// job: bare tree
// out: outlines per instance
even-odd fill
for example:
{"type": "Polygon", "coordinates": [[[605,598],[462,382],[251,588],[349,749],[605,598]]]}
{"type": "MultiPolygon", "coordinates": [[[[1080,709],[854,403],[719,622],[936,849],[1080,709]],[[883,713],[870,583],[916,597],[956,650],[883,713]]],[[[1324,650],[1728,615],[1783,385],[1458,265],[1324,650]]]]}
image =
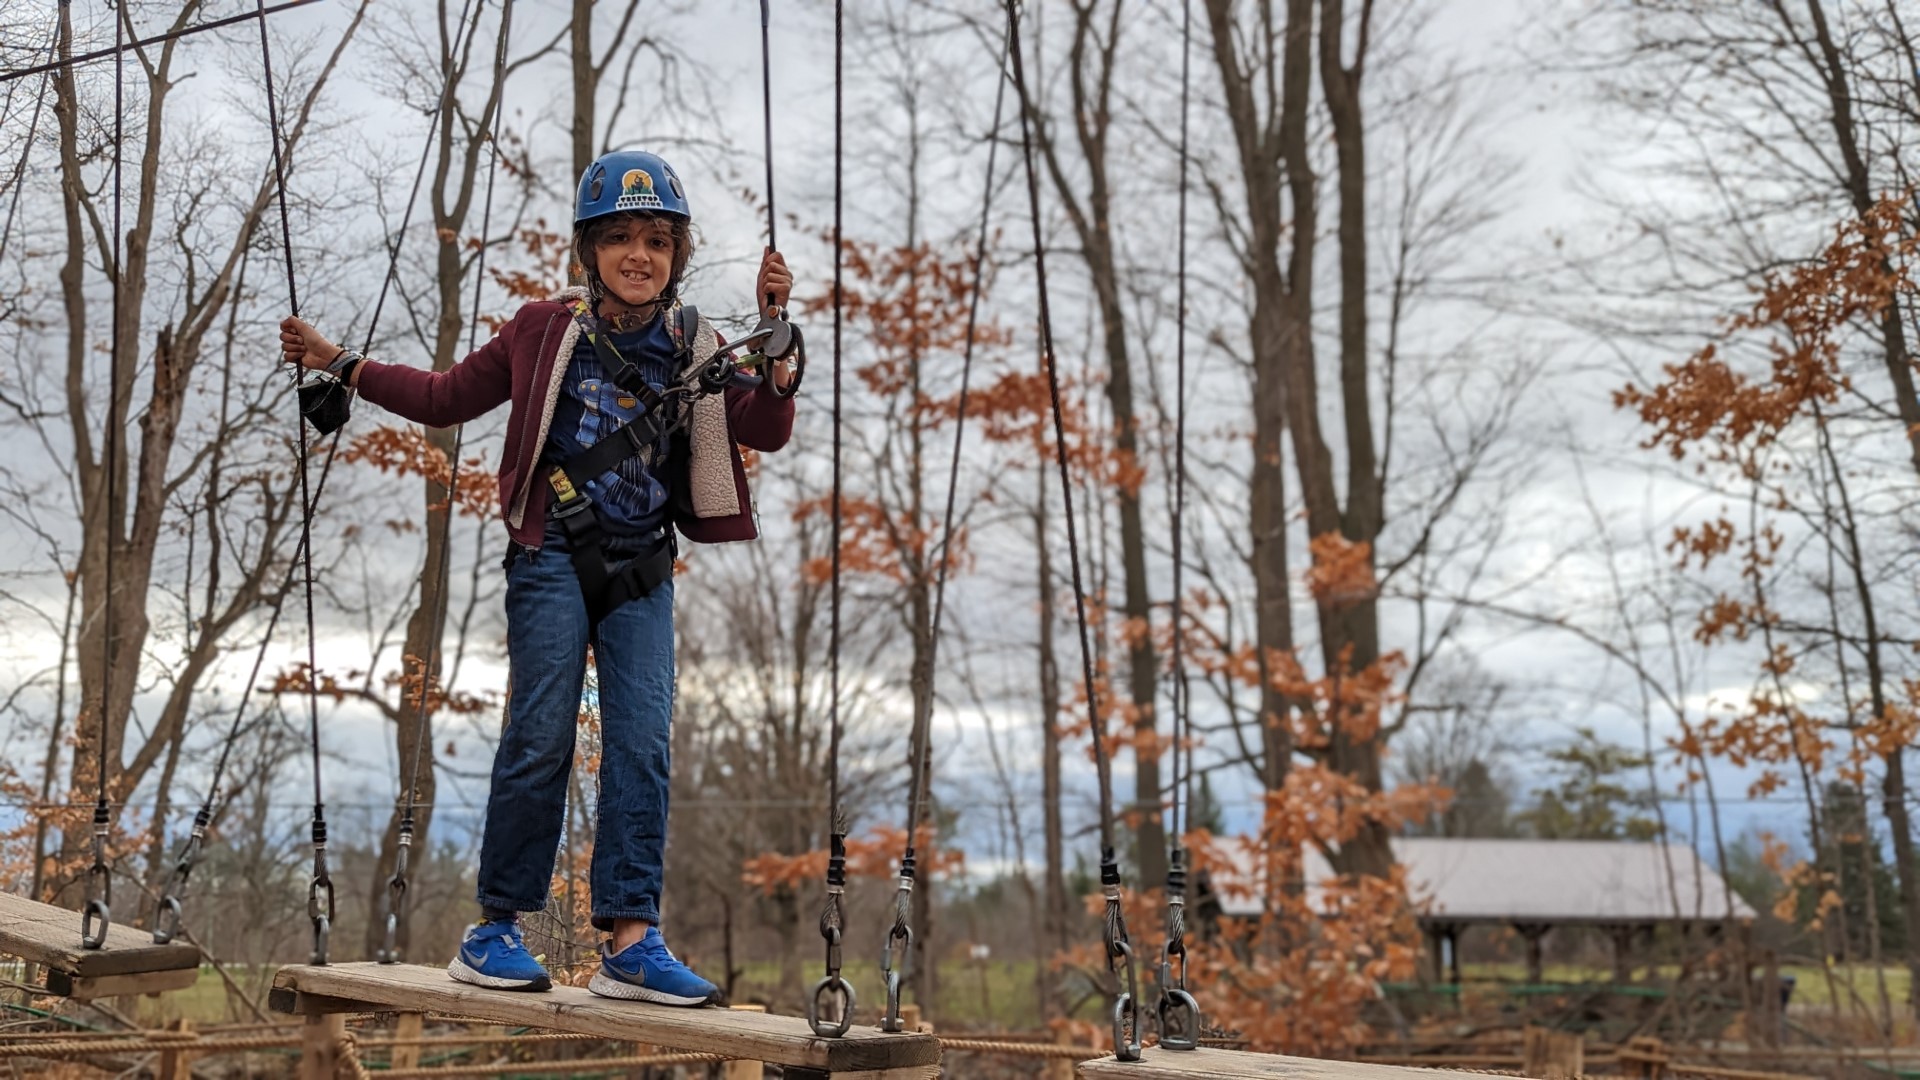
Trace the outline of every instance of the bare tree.
{"type": "MultiPolygon", "coordinates": [[[[237,272],[273,199],[273,176],[265,161],[220,163],[220,151],[187,132],[168,137],[180,44],[170,41],[127,53],[133,88],[126,188],[131,214],[116,244],[112,186],[103,180],[113,130],[99,112],[97,88],[83,94],[78,70],[65,66],[53,78],[65,256],[60,269],[65,327],[62,407],[44,410],[9,401],[19,418],[42,433],[43,445],[70,447],[82,529],[77,571],[81,613],[76,644],[81,706],[71,778],[75,790],[90,791],[104,757],[109,792],[120,798],[135,789],[182,735],[195,691],[232,628],[266,599],[282,556],[282,530],[296,509],[276,469],[230,450],[268,416],[263,399],[223,412],[224,425],[208,438],[182,443],[185,404],[234,292],[237,272]],[[221,505],[254,513],[250,520],[220,523],[240,561],[236,581],[215,583],[177,669],[165,705],[127,758],[128,723],[152,628],[147,604],[161,542],[179,500],[212,464],[226,472],[221,505]],[[88,281],[89,266],[99,264],[118,289],[119,324],[112,328],[118,382],[102,387],[89,362],[100,309],[88,281]],[[179,284],[169,297],[149,297],[151,284],[172,278],[179,284]],[[224,244],[208,244],[203,230],[223,234],[224,244]],[[228,178],[250,172],[259,179],[235,183],[228,178]],[[160,301],[159,326],[148,323],[160,301]]],[[[314,107],[365,13],[362,4],[335,46],[290,97],[282,144],[289,161],[297,160],[312,128],[314,107]]],[[[61,7],[59,29],[60,55],[72,56],[74,35],[69,10],[61,7]]],[[[190,0],[173,13],[172,31],[193,24],[204,5],[190,0]]],[[[141,36],[131,5],[116,12],[129,39],[141,36]]],[[[63,843],[71,855],[81,838],[70,830],[63,843]]]]}

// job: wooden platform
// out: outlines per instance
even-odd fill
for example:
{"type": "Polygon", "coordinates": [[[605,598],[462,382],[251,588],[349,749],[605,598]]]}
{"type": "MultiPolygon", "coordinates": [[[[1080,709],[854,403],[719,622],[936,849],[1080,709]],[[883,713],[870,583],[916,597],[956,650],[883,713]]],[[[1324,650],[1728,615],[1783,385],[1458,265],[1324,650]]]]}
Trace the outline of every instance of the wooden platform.
{"type": "Polygon", "coordinates": [[[1076,1070],[1083,1080],[1288,1080],[1433,1080],[1437,1077],[1454,1076],[1464,1078],[1471,1074],[1422,1068],[1258,1054],[1205,1048],[1179,1052],[1150,1047],[1143,1051],[1141,1062],[1120,1062],[1110,1057],[1081,1062],[1076,1070]]]}
{"type": "Polygon", "coordinates": [[[81,999],[156,992],[189,987],[198,979],[199,949],[186,944],[153,945],[149,932],[116,923],[109,927],[103,947],[94,951],[81,946],[81,913],[0,892],[0,952],[46,968],[48,993],[81,999]]]}
{"type": "Polygon", "coordinates": [[[816,1037],[804,1018],[708,1008],[680,1008],[602,998],[580,988],[557,986],[545,993],[490,990],[456,982],[440,967],[351,963],[323,967],[289,966],[277,972],[269,1004],[277,1011],[311,1016],[347,1012],[443,1012],[487,1021],[643,1043],[671,1051],[707,1052],[787,1067],[789,1076],[871,1077],[875,1080],[916,1080],[937,1077],[941,1049],[934,1035],[884,1033],[857,1026],[836,1040],[816,1037]]]}

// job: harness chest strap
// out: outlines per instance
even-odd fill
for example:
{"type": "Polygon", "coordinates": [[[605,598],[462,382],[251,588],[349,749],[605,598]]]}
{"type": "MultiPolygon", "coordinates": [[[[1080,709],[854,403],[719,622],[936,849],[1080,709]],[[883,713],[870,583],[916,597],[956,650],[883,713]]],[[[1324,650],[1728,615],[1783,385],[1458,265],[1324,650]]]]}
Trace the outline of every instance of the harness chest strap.
{"type": "MultiPolygon", "coordinates": [[[[590,620],[595,622],[630,599],[644,597],[671,578],[675,552],[670,526],[662,540],[615,572],[606,557],[604,536],[585,484],[674,433],[691,418],[691,409],[669,419],[666,399],[645,382],[638,367],[620,355],[605,338],[593,331],[587,302],[575,299],[568,305],[616,385],[641,400],[646,412],[550,470],[547,479],[555,497],[549,512],[568,537],[571,561],[586,601],[590,620]]],[[[697,327],[697,310],[682,304],[668,325],[675,342],[676,369],[683,367],[688,350],[688,322],[697,327]]]]}

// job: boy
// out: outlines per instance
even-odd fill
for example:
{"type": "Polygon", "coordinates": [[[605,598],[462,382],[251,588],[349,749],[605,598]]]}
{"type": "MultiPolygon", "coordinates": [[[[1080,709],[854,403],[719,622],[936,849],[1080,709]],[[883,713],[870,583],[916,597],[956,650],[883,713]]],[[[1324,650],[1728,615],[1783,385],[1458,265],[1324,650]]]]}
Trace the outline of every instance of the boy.
{"type": "MultiPolygon", "coordinates": [[[[455,980],[498,989],[546,991],[551,977],[523,945],[517,915],[544,909],[559,844],[588,646],[596,660],[603,739],[591,880],[593,924],[610,935],[588,989],[604,996],[687,1006],[719,1002],[719,990],[674,957],[661,937],[659,907],[668,809],[670,726],[674,689],[673,584],[674,529],[695,543],[752,540],[757,534],[738,444],[767,453],[783,448],[792,430],[794,370],[775,363],[760,383],[681,401],[660,395],[714,355],[719,344],[710,325],[680,304],[677,291],[692,252],[690,211],[680,179],[661,158],[626,149],[601,156],[582,176],[576,203],[573,249],[587,285],[521,308],[490,342],[443,373],[381,363],[336,346],[298,318],[282,322],[283,358],[335,374],[369,400],[413,421],[438,428],[463,423],[511,401],[499,478],[500,507],[511,541],[504,563],[511,681],[509,717],[493,767],[478,881],[482,920],[469,930],[448,969],[455,980]]],[[[779,315],[793,281],[779,252],[766,252],[755,295],[779,315]]]]}

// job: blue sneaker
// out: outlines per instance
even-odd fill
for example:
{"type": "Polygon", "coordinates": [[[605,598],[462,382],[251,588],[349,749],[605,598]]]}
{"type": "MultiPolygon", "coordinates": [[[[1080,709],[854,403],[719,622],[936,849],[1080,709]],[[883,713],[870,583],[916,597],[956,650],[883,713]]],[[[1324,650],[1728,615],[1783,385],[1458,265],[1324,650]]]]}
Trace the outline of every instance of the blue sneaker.
{"type": "Polygon", "coordinates": [[[526,991],[545,991],[552,987],[550,976],[538,959],[525,950],[518,923],[512,922],[481,921],[469,929],[454,960],[448,965],[448,973],[455,980],[487,988],[526,991]]]}
{"type": "Polygon", "coordinates": [[[616,954],[611,953],[609,942],[601,945],[601,967],[587,986],[592,993],[605,997],[644,1001],[676,1006],[696,1006],[721,1003],[723,995],[715,985],[697,975],[669,951],[657,927],[649,927],[643,939],[616,954]]]}

